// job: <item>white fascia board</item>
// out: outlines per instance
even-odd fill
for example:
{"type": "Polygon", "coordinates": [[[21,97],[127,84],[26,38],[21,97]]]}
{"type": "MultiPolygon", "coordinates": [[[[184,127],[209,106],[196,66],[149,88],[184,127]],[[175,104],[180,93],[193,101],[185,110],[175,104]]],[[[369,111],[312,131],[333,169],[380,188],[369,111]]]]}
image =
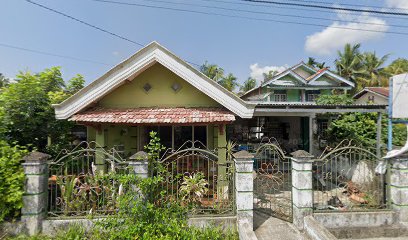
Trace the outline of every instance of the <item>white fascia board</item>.
{"type": "Polygon", "coordinates": [[[57,119],[66,119],[90,105],[118,87],[129,79],[132,79],[139,74],[152,65],[157,62],[161,64],[210,97],[235,114],[242,118],[251,118],[254,111],[254,106],[245,102],[225,89],[220,86],[216,86],[214,82],[198,71],[155,42],[153,42],[138,52],[109,71],[104,75],[63,102],[54,106],[57,119]]]}
{"type": "Polygon", "coordinates": [[[304,79],[299,76],[291,70],[287,70],[287,72],[282,75],[277,76],[270,80],[262,84],[261,87],[263,87],[283,77],[288,75],[289,74],[301,82],[305,84],[307,83],[304,79]]]}
{"type": "Polygon", "coordinates": [[[364,89],[362,90],[353,96],[353,98],[358,99],[364,96],[365,94],[370,93],[371,93],[378,96],[383,98],[387,100],[388,98],[388,97],[373,91],[369,89],[364,89]],[[355,97],[359,95],[359,94],[361,94],[361,96],[357,98],[355,97]],[[366,93],[363,93],[364,92],[366,93]]]}
{"type": "Polygon", "coordinates": [[[325,74],[327,74],[332,77],[338,80],[347,84],[352,87],[355,87],[355,84],[352,82],[340,76],[329,71],[325,71],[321,73],[316,76],[311,80],[310,79],[309,84],[311,84],[319,78],[325,74]]]}

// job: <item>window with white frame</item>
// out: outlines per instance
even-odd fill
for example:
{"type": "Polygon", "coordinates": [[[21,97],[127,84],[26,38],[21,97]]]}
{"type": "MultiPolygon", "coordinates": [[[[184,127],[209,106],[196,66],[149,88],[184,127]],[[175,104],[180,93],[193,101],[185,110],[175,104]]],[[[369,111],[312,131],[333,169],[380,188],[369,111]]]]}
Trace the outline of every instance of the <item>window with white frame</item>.
{"type": "Polygon", "coordinates": [[[274,93],[274,101],[277,102],[286,102],[287,100],[287,94],[286,90],[275,90],[274,93]]]}
{"type": "Polygon", "coordinates": [[[306,91],[306,101],[309,102],[315,102],[316,100],[320,95],[320,90],[308,90],[310,91],[306,91]]]}

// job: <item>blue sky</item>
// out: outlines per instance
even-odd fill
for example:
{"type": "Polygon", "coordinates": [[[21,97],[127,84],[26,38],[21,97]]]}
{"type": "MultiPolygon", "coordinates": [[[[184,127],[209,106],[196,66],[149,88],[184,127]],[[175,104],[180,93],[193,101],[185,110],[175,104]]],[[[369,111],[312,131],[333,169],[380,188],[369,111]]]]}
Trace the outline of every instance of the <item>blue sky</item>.
{"type": "MultiPolygon", "coordinates": [[[[408,17],[404,19],[387,18],[379,15],[350,15],[339,12],[333,13],[276,8],[269,6],[256,6],[240,5],[238,0],[224,0],[236,4],[231,4],[202,0],[187,1],[179,0],[164,0],[176,3],[170,4],[158,1],[136,0],[115,0],[117,1],[176,8],[246,17],[275,19],[317,24],[321,25],[371,29],[379,32],[365,32],[321,27],[286,24],[266,21],[232,18],[141,7],[117,5],[89,0],[33,0],[126,37],[140,43],[145,44],[155,40],[185,60],[200,64],[207,60],[211,63],[215,63],[237,76],[241,82],[250,76],[259,77],[264,70],[295,64],[312,56],[331,65],[336,56],[336,51],[346,42],[361,42],[364,50],[375,51],[380,55],[391,53],[391,60],[400,57],[408,57],[408,35],[387,34],[382,31],[408,32],[408,17]],[[332,20],[301,19],[255,13],[231,12],[226,10],[174,4],[186,3],[253,11],[327,18],[332,20]],[[391,25],[403,25],[407,28],[399,28],[391,25]]],[[[61,66],[66,80],[78,73],[83,75],[88,83],[92,81],[118,63],[134,53],[141,47],[103,33],[46,10],[30,4],[23,0],[2,0],[0,4],[0,44],[5,44],[105,63],[107,65],[84,62],[27,52],[0,46],[0,72],[12,78],[21,70],[36,72],[54,66],[61,66]]],[[[408,0],[351,0],[340,2],[347,4],[366,4],[384,7],[396,7],[408,9],[408,0]]],[[[334,0],[325,2],[336,4],[334,0]]]]}

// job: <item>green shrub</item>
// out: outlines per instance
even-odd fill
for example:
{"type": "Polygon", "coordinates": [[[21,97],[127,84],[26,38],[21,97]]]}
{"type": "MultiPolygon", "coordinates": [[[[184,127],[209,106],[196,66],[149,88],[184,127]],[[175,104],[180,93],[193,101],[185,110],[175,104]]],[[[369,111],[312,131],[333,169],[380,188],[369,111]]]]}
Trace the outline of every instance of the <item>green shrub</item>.
{"type": "Polygon", "coordinates": [[[22,202],[24,178],[24,173],[21,164],[22,157],[28,152],[26,150],[18,146],[11,146],[4,141],[0,141],[0,223],[4,220],[12,220],[20,215],[20,210],[22,207],[22,202]]]}

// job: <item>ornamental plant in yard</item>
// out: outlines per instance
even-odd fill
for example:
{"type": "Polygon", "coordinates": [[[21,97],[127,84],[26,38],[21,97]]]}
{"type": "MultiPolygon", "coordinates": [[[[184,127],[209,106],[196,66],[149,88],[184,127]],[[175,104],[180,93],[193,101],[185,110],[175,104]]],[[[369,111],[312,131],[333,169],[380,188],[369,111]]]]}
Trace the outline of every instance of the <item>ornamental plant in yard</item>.
{"type": "Polygon", "coordinates": [[[4,220],[12,220],[20,215],[20,210],[23,204],[22,201],[22,197],[24,192],[23,188],[24,180],[25,176],[21,165],[21,161],[23,157],[27,152],[25,149],[18,146],[11,146],[4,141],[0,141],[0,223],[4,220]]]}

